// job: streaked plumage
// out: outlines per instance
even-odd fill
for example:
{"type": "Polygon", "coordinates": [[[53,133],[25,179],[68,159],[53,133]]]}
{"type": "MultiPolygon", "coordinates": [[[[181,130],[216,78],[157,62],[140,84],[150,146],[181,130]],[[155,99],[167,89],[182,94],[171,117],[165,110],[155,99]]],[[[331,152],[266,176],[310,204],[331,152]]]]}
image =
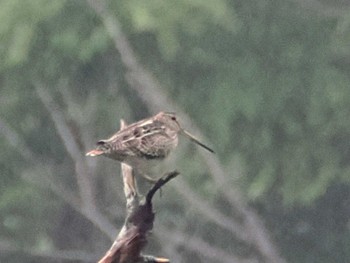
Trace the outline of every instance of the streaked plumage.
{"type": "Polygon", "coordinates": [[[113,136],[106,140],[99,140],[96,148],[85,155],[90,156],[94,156],[103,155],[112,159],[128,164],[143,173],[147,173],[149,170],[149,166],[153,166],[155,162],[164,160],[176,147],[178,143],[178,135],[180,132],[186,135],[192,140],[203,147],[212,152],[212,150],[200,142],[193,136],[182,128],[178,122],[175,114],[173,113],[160,112],[155,116],[139,121],[128,126],[114,134],[113,136]]]}

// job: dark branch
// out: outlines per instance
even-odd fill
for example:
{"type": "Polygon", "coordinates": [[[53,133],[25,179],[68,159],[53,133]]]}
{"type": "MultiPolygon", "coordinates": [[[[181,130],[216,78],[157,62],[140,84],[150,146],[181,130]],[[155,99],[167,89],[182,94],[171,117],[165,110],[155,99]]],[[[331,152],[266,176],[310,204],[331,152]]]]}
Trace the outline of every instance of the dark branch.
{"type": "MultiPolygon", "coordinates": [[[[170,261],[165,258],[160,258],[148,255],[146,256],[141,253],[147,242],[147,235],[153,229],[154,215],[152,204],[152,198],[156,192],[158,190],[164,185],[179,174],[178,172],[174,171],[159,179],[147,194],[140,202],[127,200],[133,207],[127,209],[128,213],[125,223],[112,246],[99,263],[131,263],[144,262],[165,263],[170,261]]],[[[129,198],[135,199],[134,195],[129,195],[129,198]]]]}
{"type": "Polygon", "coordinates": [[[174,171],[167,174],[163,177],[159,179],[149,191],[146,197],[146,202],[148,202],[150,203],[153,197],[157,190],[158,190],[169,181],[174,178],[178,175],[179,175],[179,172],[175,171],[174,171]]]}

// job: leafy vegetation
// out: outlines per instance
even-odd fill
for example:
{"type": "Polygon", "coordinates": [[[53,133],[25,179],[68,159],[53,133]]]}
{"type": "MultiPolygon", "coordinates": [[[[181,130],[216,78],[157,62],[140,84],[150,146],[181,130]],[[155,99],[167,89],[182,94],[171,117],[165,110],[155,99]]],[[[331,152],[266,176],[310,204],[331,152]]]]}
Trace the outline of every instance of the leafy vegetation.
{"type": "MultiPolygon", "coordinates": [[[[321,9],[312,6],[307,9],[297,1],[256,0],[214,1],[140,1],[122,0],[110,2],[108,7],[119,19],[141,63],[157,77],[167,94],[186,112],[193,118],[214,147],[233,186],[238,185],[246,199],[263,217],[284,258],[289,262],[345,262],[348,257],[349,205],[350,112],[349,47],[350,17],[340,11],[348,7],[322,0],[321,9]],[[238,166],[242,176],[235,176],[238,166]]],[[[135,120],[151,115],[146,106],[128,85],[124,75],[125,68],[102,21],[85,1],[28,1],[0,0],[0,13],[0,155],[0,252],[0,259],[9,262],[31,262],[21,257],[56,248],[100,251],[102,245],[108,244],[106,236],[97,231],[82,215],[67,207],[67,201],[54,194],[46,178],[53,178],[77,192],[77,186],[74,179],[75,169],[55,124],[40,98],[36,86],[44,85],[63,114],[73,135],[80,141],[79,148],[82,153],[98,138],[105,137],[118,128],[119,119],[135,120]],[[12,249],[3,249],[1,244],[8,244],[12,249]],[[83,233],[83,225],[92,232],[83,233]]],[[[115,204],[116,193],[106,193],[105,189],[111,186],[116,165],[101,159],[95,166],[96,200],[116,222],[122,222],[122,215],[110,211],[123,209],[122,200],[115,204]]],[[[189,163],[195,150],[186,148],[179,158],[179,167],[186,166],[193,176],[184,175],[186,183],[202,196],[208,195],[213,204],[220,203],[220,199],[210,187],[211,180],[202,166],[189,163]]],[[[167,209],[164,218],[178,217],[179,212],[191,217],[180,205],[166,199],[165,206],[175,206],[175,210],[167,209]]],[[[209,236],[202,221],[195,230],[209,236]]],[[[223,250],[223,240],[214,240],[223,250]]],[[[192,158],[200,162],[197,155],[192,158]]]]}

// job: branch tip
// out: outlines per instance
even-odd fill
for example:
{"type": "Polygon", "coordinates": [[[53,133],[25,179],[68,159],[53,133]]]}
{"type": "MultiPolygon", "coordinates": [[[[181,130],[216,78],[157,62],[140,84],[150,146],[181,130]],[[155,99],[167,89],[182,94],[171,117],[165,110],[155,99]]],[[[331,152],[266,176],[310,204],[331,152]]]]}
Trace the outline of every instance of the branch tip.
{"type": "Polygon", "coordinates": [[[172,179],[179,175],[180,174],[177,170],[170,172],[166,174],[157,181],[149,191],[147,194],[146,199],[147,202],[150,203],[156,191],[158,190],[164,185],[172,179]]]}

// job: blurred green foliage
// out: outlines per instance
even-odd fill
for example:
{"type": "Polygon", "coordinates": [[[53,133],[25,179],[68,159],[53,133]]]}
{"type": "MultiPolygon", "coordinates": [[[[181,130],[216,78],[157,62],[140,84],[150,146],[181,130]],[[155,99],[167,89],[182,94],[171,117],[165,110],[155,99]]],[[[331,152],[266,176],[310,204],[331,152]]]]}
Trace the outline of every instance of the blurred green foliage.
{"type": "MultiPolygon", "coordinates": [[[[292,262],[328,262],[338,254],[336,263],[349,256],[344,250],[350,243],[348,232],[349,208],[343,204],[349,202],[350,126],[350,106],[349,55],[350,15],[328,16],[302,9],[295,1],[262,0],[228,1],[164,1],[160,0],[142,1],[110,1],[109,8],[118,16],[142,63],[155,74],[169,94],[200,126],[213,145],[224,166],[229,167],[238,159],[245,176],[231,180],[240,185],[251,204],[257,207],[281,241],[283,253],[292,262]],[[305,250],[305,246],[311,246],[313,250],[305,250]]],[[[33,87],[38,81],[47,83],[52,94],[70,119],[78,123],[82,129],[94,129],[96,138],[106,136],[106,131],[117,129],[119,118],[134,119],[146,117],[145,108],[125,84],[123,66],[101,21],[84,1],[54,1],[40,0],[28,1],[0,0],[0,115],[22,138],[35,156],[53,167],[48,169],[69,181],[73,169],[59,166],[67,157],[61,142],[33,87]],[[63,98],[70,98],[72,103],[66,105],[63,98]]],[[[40,249],[40,240],[45,239],[56,227],[49,222],[57,215],[62,204],[43,188],[25,180],[26,174],[38,172],[28,160],[24,160],[12,144],[1,138],[0,217],[1,223],[0,236],[10,240],[14,246],[40,249]],[[41,195],[50,196],[42,201],[41,195]]],[[[201,192],[208,192],[208,182],[196,174],[189,185],[202,185],[201,192]]]]}

